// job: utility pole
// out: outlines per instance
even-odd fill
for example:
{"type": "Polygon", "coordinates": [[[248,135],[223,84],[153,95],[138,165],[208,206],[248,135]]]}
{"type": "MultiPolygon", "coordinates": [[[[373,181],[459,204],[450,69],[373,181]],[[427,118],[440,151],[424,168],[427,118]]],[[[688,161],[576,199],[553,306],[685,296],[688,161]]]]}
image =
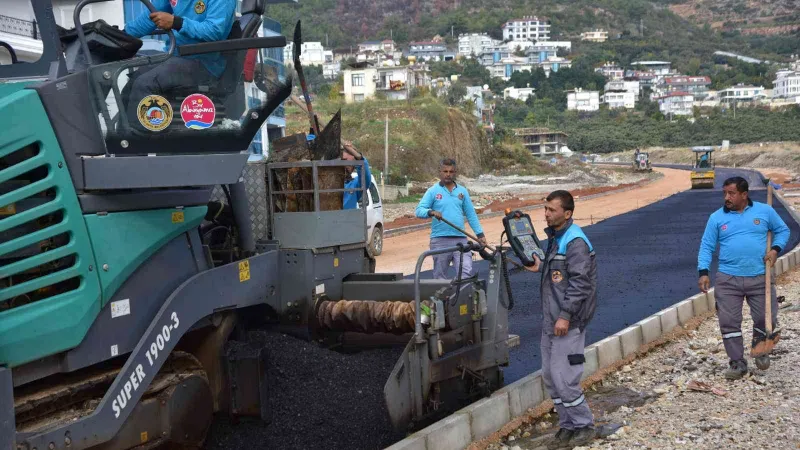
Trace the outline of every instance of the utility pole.
{"type": "Polygon", "coordinates": [[[385,196],[385,180],[389,172],[388,155],[388,135],[389,125],[388,110],[385,116],[385,151],[384,158],[385,156],[384,165],[384,173],[381,179],[381,197],[384,198],[385,196]]]}
{"type": "Polygon", "coordinates": [[[326,48],[329,47],[328,37],[328,33],[327,32],[325,36],[326,38],[326,48]]]}
{"type": "Polygon", "coordinates": [[[455,26],[451,25],[451,38],[455,37],[454,36],[454,27],[455,26]]]}

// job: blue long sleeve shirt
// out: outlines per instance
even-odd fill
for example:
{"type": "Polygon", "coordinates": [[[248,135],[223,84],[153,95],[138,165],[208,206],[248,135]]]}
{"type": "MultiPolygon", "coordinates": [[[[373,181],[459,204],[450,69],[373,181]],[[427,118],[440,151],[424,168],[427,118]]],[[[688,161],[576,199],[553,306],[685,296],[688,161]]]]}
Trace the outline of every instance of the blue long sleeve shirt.
{"type": "Polygon", "coordinates": [[[751,200],[742,213],[729,210],[725,207],[714,212],[709,218],[702,238],[698,256],[698,270],[701,275],[707,275],[717,243],[720,245],[719,256],[719,271],[732,276],[758,276],[764,274],[766,267],[763,259],[767,251],[767,231],[773,231],[772,247],[780,251],[787,245],[790,233],[789,228],[773,208],[766,204],[751,200]]]}
{"type": "MultiPolygon", "coordinates": [[[[361,189],[361,176],[362,168],[357,166],[354,172],[357,176],[350,176],[348,181],[347,179],[344,187],[347,189],[360,189],[356,192],[345,192],[343,196],[343,209],[353,209],[357,208],[358,204],[362,197],[363,193],[361,189]]],[[[368,161],[365,156],[363,159],[364,166],[362,171],[366,173],[366,188],[369,189],[371,182],[371,174],[368,161]]]]}
{"type": "MultiPolygon", "coordinates": [[[[464,218],[466,218],[477,237],[485,237],[467,189],[457,183],[451,193],[441,181],[428,189],[415,210],[416,218],[429,218],[428,211],[433,210],[441,212],[444,219],[464,229],[464,218]]],[[[434,218],[431,227],[431,238],[440,237],[464,237],[463,234],[444,222],[434,218]]]]}
{"type": "MultiPolygon", "coordinates": [[[[176,40],[175,56],[177,54],[177,46],[206,42],[226,40],[230,34],[235,16],[236,0],[152,0],[152,4],[157,11],[169,13],[183,20],[179,30],[172,29],[176,40]]],[[[124,31],[135,37],[140,38],[151,34],[156,30],[156,26],[149,17],[150,13],[146,13],[126,23],[124,31]]],[[[212,74],[219,78],[225,70],[226,62],[219,52],[188,56],[186,57],[199,59],[212,74]]],[[[164,52],[168,50],[168,42],[165,42],[164,52]]]]}

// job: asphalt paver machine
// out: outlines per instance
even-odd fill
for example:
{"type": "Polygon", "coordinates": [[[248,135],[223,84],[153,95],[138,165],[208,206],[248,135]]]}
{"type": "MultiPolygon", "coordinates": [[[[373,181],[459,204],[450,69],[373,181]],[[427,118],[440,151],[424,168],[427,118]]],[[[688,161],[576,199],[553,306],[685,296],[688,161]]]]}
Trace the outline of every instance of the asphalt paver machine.
{"type": "MultiPolygon", "coordinates": [[[[502,366],[508,364],[508,310],[510,295],[504,249],[479,251],[489,263],[488,277],[422,281],[419,271],[430,250],[421,254],[414,281],[393,273],[374,273],[366,247],[365,209],[330,208],[330,197],[340,200],[344,189],[321,189],[319,181],[325,173],[343,170],[344,161],[337,159],[261,164],[251,177],[247,148],[267,117],[291,94],[291,83],[278,84],[262,102],[237,112],[235,98],[247,49],[285,47],[285,37],[256,37],[264,7],[263,0],[245,0],[230,39],[178,47],[179,56],[222,51],[228,66],[218,86],[187,86],[131,100],[123,97],[130,73],[168,63],[176,43],[169,32],[170,52],[147,56],[137,54],[142,42],[100,20],[81,25],[79,11],[93,0],[81,0],[74,13],[75,29],[57,28],[51,3],[35,0],[32,4],[44,49],[39,61],[0,65],[0,313],[0,448],[21,450],[154,448],[167,443],[193,448],[201,444],[215,412],[266,417],[269,357],[248,340],[259,327],[279,326],[301,339],[330,343],[345,333],[408,335],[408,343],[385,386],[386,407],[396,428],[424,424],[502,386],[502,366]],[[300,174],[314,180],[310,186],[284,183],[300,174]],[[262,236],[255,224],[266,209],[268,229],[262,236]],[[251,352],[232,352],[233,343],[250,346],[251,352]],[[304,210],[296,208],[300,198],[310,199],[304,210]]],[[[339,134],[331,133],[317,140],[333,139],[337,149],[339,134]]],[[[475,246],[439,250],[472,252],[475,246]]]]}

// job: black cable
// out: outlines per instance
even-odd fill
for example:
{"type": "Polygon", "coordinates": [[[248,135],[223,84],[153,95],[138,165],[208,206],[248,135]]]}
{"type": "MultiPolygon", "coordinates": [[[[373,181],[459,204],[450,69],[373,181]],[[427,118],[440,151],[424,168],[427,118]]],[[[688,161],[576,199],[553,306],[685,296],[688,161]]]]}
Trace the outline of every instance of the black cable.
{"type": "MultiPolygon", "coordinates": [[[[506,260],[507,257],[505,252],[500,249],[500,259],[501,269],[505,283],[506,291],[508,298],[508,304],[500,303],[508,310],[512,310],[514,306],[514,300],[511,288],[510,279],[508,271],[508,266],[506,260]]],[[[502,296],[499,297],[502,298],[502,296]]]]}

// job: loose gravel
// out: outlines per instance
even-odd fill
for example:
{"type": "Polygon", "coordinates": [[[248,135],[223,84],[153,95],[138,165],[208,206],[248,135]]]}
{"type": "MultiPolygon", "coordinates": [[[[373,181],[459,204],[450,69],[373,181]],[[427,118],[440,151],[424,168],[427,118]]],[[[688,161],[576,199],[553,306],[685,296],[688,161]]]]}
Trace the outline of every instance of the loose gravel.
{"type": "Polygon", "coordinates": [[[365,449],[372,450],[384,448],[405,437],[393,431],[383,400],[383,387],[395,363],[402,352],[402,348],[368,350],[353,354],[345,354],[322,348],[313,343],[275,332],[269,332],[265,339],[268,352],[269,404],[271,423],[265,424],[249,419],[240,419],[236,424],[225,416],[217,417],[209,433],[205,448],[210,450],[299,449],[365,449]]]}
{"type": "MultiPolygon", "coordinates": [[[[800,437],[800,379],[797,375],[800,355],[796,345],[800,336],[800,270],[795,270],[778,279],[778,295],[785,298],[778,311],[783,336],[773,354],[770,368],[766,371],[758,370],[753,361],[749,361],[750,373],[740,380],[730,381],[723,377],[728,362],[715,315],[685,336],[649,353],[605,378],[600,389],[613,392],[628,391],[634,393],[631,397],[647,400],[626,405],[618,405],[605,414],[603,395],[590,395],[590,404],[595,411],[597,422],[623,426],[605,439],[597,439],[588,446],[574,448],[582,450],[619,449],[712,449],[799,448],[800,437]],[[695,390],[697,384],[717,392],[695,390]]],[[[522,450],[545,450],[547,437],[522,438],[538,431],[555,432],[550,419],[527,424],[514,431],[501,443],[489,445],[490,450],[508,449],[516,446],[522,450]]],[[[752,323],[745,303],[743,329],[745,336],[745,349],[748,354],[752,323]]]]}

